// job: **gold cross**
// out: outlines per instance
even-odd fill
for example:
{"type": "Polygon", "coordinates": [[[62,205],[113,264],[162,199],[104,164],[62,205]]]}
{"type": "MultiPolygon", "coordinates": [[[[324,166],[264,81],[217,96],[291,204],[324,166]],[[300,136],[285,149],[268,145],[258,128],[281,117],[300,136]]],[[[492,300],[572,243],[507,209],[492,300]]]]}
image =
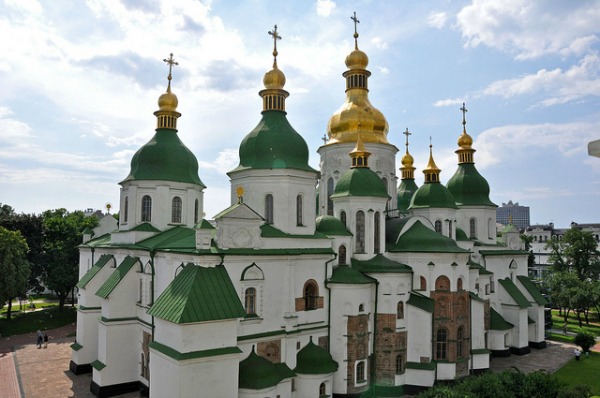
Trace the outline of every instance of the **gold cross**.
{"type": "Polygon", "coordinates": [[[405,132],[401,133],[404,134],[406,137],[406,144],[405,144],[408,150],[408,145],[409,145],[408,141],[408,137],[411,135],[412,135],[409,131],[407,127],[405,131],[405,132]]]}
{"type": "Polygon", "coordinates": [[[169,83],[168,85],[168,89],[170,89],[170,83],[172,79],[172,67],[175,65],[179,65],[177,61],[176,63],[173,58],[173,53],[171,53],[169,58],[167,59],[163,59],[163,62],[169,64],[169,72],[168,79],[169,83]]]}
{"type": "Polygon", "coordinates": [[[359,36],[357,32],[357,24],[361,22],[356,18],[356,11],[355,13],[354,11],[353,16],[349,17],[354,21],[354,27],[355,31],[353,36],[355,39],[355,48],[358,49],[357,43],[357,39],[359,36]]]}
{"type": "Polygon", "coordinates": [[[277,49],[277,45],[276,47],[277,40],[281,40],[283,38],[278,34],[277,29],[277,25],[274,25],[274,27],[273,31],[268,31],[268,34],[272,36],[274,41],[274,49],[273,53],[274,59],[274,67],[276,67],[276,58],[278,54],[277,49]]]}
{"type": "Polygon", "coordinates": [[[459,109],[462,111],[463,115],[463,119],[462,123],[464,127],[466,124],[466,112],[468,111],[465,106],[465,105],[464,101],[463,104],[461,108],[459,109]]]}

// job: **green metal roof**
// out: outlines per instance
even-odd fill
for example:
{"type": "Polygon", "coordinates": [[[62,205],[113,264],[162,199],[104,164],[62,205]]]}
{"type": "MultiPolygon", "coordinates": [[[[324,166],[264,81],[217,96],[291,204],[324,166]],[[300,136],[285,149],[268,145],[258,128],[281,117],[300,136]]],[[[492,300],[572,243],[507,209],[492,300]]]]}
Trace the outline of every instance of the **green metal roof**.
{"type": "Polygon", "coordinates": [[[511,279],[507,277],[507,278],[497,280],[500,284],[507,292],[520,308],[525,308],[532,307],[527,299],[511,279]]]}
{"type": "Polygon", "coordinates": [[[357,270],[347,265],[337,266],[332,268],[332,276],[328,279],[327,283],[340,284],[364,284],[375,283],[375,279],[370,277],[366,276],[357,270]]]}
{"type": "Polygon", "coordinates": [[[513,328],[514,326],[513,324],[507,321],[492,307],[491,309],[490,307],[490,329],[493,330],[509,330],[513,328]]]}
{"type": "Polygon", "coordinates": [[[489,198],[490,189],[488,183],[482,175],[478,172],[473,163],[460,163],[454,175],[447,181],[447,187],[454,197],[457,205],[481,205],[498,207],[489,198]]]}
{"type": "Polygon", "coordinates": [[[156,235],[146,239],[137,243],[136,246],[152,250],[158,250],[186,248],[196,248],[195,230],[193,229],[181,226],[176,226],[156,235]]]}
{"type": "Polygon", "coordinates": [[[80,245],[80,247],[94,247],[103,246],[111,243],[111,235],[112,234],[108,233],[94,238],[80,245]]]}
{"type": "Polygon", "coordinates": [[[138,180],[155,180],[170,181],[194,184],[203,188],[205,187],[198,175],[198,163],[195,156],[183,143],[178,136],[175,129],[157,129],[154,137],[137,151],[132,158],[131,163],[131,170],[128,176],[122,182],[138,180]]]}
{"type": "Polygon", "coordinates": [[[478,263],[477,263],[473,261],[469,258],[467,265],[469,265],[469,269],[476,269],[478,270],[480,275],[491,275],[494,273],[490,271],[489,271],[478,263]]]}
{"type": "Polygon", "coordinates": [[[114,259],[113,255],[105,254],[100,256],[98,260],[86,273],[77,284],[76,287],[81,289],[85,287],[102,268],[109,260],[114,259]]]}
{"type": "Polygon", "coordinates": [[[297,365],[293,372],[301,374],[328,374],[337,371],[338,367],[338,363],[334,361],[330,353],[323,348],[314,344],[311,337],[309,343],[297,353],[297,365]]]}
{"type": "Polygon", "coordinates": [[[463,253],[468,253],[469,251],[459,247],[454,240],[439,233],[423,225],[421,221],[417,220],[405,233],[401,235],[395,243],[388,243],[387,250],[391,252],[422,252],[463,253]]]}
{"type": "Polygon", "coordinates": [[[201,220],[194,228],[199,229],[215,229],[215,228],[210,222],[205,219],[201,220]]]}
{"type": "Polygon", "coordinates": [[[517,278],[533,298],[538,305],[544,305],[548,304],[548,302],[541,293],[529,277],[520,275],[522,276],[517,276],[517,278]]]}
{"type": "Polygon", "coordinates": [[[104,283],[98,290],[96,293],[96,295],[102,298],[106,299],[126,275],[133,267],[136,263],[140,264],[138,257],[127,256],[119,265],[111,275],[107,279],[104,283]]]}
{"type": "Polygon", "coordinates": [[[386,257],[382,254],[378,254],[371,259],[362,261],[352,258],[352,268],[364,273],[411,273],[412,269],[410,266],[397,262],[386,257]]]}
{"type": "Polygon", "coordinates": [[[484,256],[491,256],[520,255],[529,255],[529,252],[522,250],[479,250],[479,253],[483,255],[484,256]]]}
{"type": "Polygon", "coordinates": [[[397,207],[401,212],[406,213],[410,205],[411,200],[413,195],[418,189],[414,179],[402,179],[397,191],[397,207]]]}
{"type": "Polygon", "coordinates": [[[409,298],[406,303],[430,313],[434,313],[434,300],[419,293],[412,291],[409,298]]]}
{"type": "Polygon", "coordinates": [[[155,227],[151,224],[147,222],[145,222],[138,225],[131,229],[130,230],[130,231],[143,232],[160,232],[160,230],[155,227]]]}
{"type": "Polygon", "coordinates": [[[450,191],[443,185],[439,183],[427,183],[418,188],[418,189],[412,197],[409,209],[426,208],[446,208],[457,209],[455,199],[450,191]]]}
{"type": "Polygon", "coordinates": [[[481,302],[484,302],[484,300],[479,297],[479,296],[472,292],[469,292],[469,296],[472,298],[470,299],[481,302]]]}
{"type": "Polygon", "coordinates": [[[467,235],[464,231],[464,230],[460,228],[456,228],[456,240],[459,241],[469,241],[469,239],[467,235]]]}
{"type": "Polygon", "coordinates": [[[321,215],[316,220],[316,231],[324,234],[328,236],[352,236],[352,233],[348,231],[346,227],[341,220],[336,217],[329,215],[321,215]]]}
{"type": "Polygon", "coordinates": [[[378,197],[389,198],[386,187],[380,177],[373,171],[367,167],[356,167],[345,171],[337,183],[331,198],[352,196],[369,197],[378,197]]]}
{"type": "Polygon", "coordinates": [[[295,169],[313,172],[318,172],[308,165],[309,155],[308,147],[301,135],[297,133],[286,118],[286,113],[281,111],[263,111],[261,119],[257,126],[244,138],[239,147],[239,153],[240,163],[232,172],[248,169],[295,169]]]}
{"type": "Polygon", "coordinates": [[[295,373],[285,364],[276,364],[256,354],[253,346],[251,352],[248,357],[241,361],[239,365],[238,388],[257,390],[263,389],[275,386],[283,380],[287,378],[294,377],[295,373]]]}
{"type": "Polygon", "coordinates": [[[220,265],[213,267],[202,267],[189,263],[183,269],[167,287],[154,303],[147,313],[173,323],[179,324],[210,321],[245,317],[245,311],[224,266],[220,265]]]}
{"type": "Polygon", "coordinates": [[[326,235],[317,231],[313,234],[309,235],[291,234],[285,232],[276,228],[271,224],[264,224],[260,226],[261,232],[261,237],[266,238],[289,238],[312,239],[327,239],[326,235]]]}

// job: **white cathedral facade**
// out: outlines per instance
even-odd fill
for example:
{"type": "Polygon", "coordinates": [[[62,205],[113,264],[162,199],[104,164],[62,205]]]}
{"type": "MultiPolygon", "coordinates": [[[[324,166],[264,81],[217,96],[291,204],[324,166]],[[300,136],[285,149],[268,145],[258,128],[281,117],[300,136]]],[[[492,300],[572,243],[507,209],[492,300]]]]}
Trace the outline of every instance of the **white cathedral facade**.
{"type": "Polygon", "coordinates": [[[356,46],[346,58],[346,102],[332,115],[327,128],[328,139],[319,149],[320,171],[308,166],[309,146],[287,121],[285,109],[285,77],[275,64],[264,76],[262,119],[239,145],[239,165],[228,173],[231,183],[231,205],[210,220],[202,219],[204,187],[199,175],[197,158],[177,137],[178,99],[171,91],[171,71],[166,94],[159,96],[155,136],[132,157],[130,173],[121,183],[119,224],[104,222],[94,231],[86,231],[80,253],[79,300],[76,341],[72,346],[71,372],[93,372],[91,390],[98,398],[141,389],[153,397],[251,397],[262,398],[355,397],[395,397],[488,369],[491,355],[525,355],[533,348],[544,348],[544,299],[527,276],[527,256],[514,226],[496,232],[496,205],[489,200],[489,185],[475,168],[473,141],[464,128],[458,139],[456,172],[446,185],[441,184],[431,148],[422,186],[415,185],[413,159],[408,150],[408,130],[399,183],[396,174],[397,147],[387,141],[388,123],[368,99],[368,57],[356,46]]]}

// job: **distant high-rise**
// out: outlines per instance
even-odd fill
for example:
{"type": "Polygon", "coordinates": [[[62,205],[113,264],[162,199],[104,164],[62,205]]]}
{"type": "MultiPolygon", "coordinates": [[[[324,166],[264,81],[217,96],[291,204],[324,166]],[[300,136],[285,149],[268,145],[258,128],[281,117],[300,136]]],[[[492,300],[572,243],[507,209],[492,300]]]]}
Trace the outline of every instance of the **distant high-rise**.
{"type": "Polygon", "coordinates": [[[510,223],[522,231],[523,230],[530,226],[530,210],[528,206],[520,206],[518,202],[514,203],[509,199],[508,203],[502,203],[502,206],[497,208],[496,213],[496,222],[506,225],[510,223]]]}

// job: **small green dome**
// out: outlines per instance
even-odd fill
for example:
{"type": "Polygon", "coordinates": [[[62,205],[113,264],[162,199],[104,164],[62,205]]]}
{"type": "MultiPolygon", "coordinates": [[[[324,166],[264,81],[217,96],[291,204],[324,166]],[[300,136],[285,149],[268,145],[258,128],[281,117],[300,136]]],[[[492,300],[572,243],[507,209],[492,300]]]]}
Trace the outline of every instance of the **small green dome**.
{"type": "Polygon", "coordinates": [[[330,215],[321,215],[316,220],[316,231],[317,231],[329,236],[352,236],[340,219],[330,215]]]}
{"type": "Polygon", "coordinates": [[[239,148],[240,163],[234,171],[249,169],[296,169],[317,172],[308,165],[309,153],[307,144],[300,134],[295,131],[286,118],[286,113],[282,111],[270,110],[272,111],[263,111],[261,121],[242,141],[239,148]]]}
{"type": "Polygon", "coordinates": [[[408,210],[412,198],[414,194],[418,189],[418,187],[413,179],[403,179],[397,191],[397,206],[398,210],[404,213],[408,210]]]}
{"type": "Polygon", "coordinates": [[[443,185],[439,183],[427,183],[418,188],[418,190],[413,195],[409,209],[422,208],[446,208],[457,209],[455,199],[451,192],[443,185]]]}
{"type": "Polygon", "coordinates": [[[278,370],[276,365],[268,360],[256,354],[253,346],[252,350],[248,357],[239,363],[239,374],[238,376],[239,388],[243,388],[257,390],[272,387],[276,385],[284,378],[278,370]]]}
{"type": "Polygon", "coordinates": [[[331,197],[359,196],[380,197],[390,198],[383,182],[375,172],[368,168],[364,167],[356,167],[346,171],[339,180],[331,197]]]}
{"type": "Polygon", "coordinates": [[[304,374],[328,374],[337,371],[338,367],[338,363],[332,359],[332,357],[330,353],[321,347],[314,344],[311,336],[309,343],[297,353],[297,365],[293,372],[304,374]]]}
{"type": "Polygon", "coordinates": [[[406,232],[394,239],[395,243],[386,248],[391,252],[420,252],[463,253],[469,252],[459,247],[454,240],[435,231],[422,224],[421,221],[416,221],[406,232]]]}
{"type": "Polygon", "coordinates": [[[478,172],[473,163],[460,163],[455,173],[447,183],[447,187],[454,197],[458,205],[477,205],[496,206],[489,198],[490,188],[488,183],[484,177],[478,172]]]}
{"type": "Polygon", "coordinates": [[[138,180],[157,180],[178,182],[196,184],[205,187],[198,175],[198,162],[195,156],[183,143],[173,129],[161,129],[159,128],[152,139],[135,153],[131,161],[131,170],[129,174],[123,182],[138,180]]]}

